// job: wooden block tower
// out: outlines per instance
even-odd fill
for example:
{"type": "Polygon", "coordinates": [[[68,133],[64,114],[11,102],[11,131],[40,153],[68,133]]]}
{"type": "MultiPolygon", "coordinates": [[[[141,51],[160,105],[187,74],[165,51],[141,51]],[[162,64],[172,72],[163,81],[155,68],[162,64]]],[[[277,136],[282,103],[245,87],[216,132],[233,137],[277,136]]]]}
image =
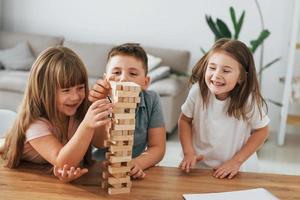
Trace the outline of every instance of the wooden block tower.
{"type": "Polygon", "coordinates": [[[140,86],[134,83],[130,82],[114,82],[112,81],[110,82],[112,90],[111,100],[114,105],[112,116],[112,122],[108,129],[108,133],[107,140],[105,140],[105,146],[109,149],[106,154],[106,158],[109,163],[107,169],[104,170],[102,174],[102,188],[108,189],[108,194],[112,194],[129,193],[131,188],[131,182],[129,174],[131,168],[132,152],[133,141],[134,137],[135,123],[135,112],[137,105],[140,101],[139,94],[141,90],[140,86]]]}

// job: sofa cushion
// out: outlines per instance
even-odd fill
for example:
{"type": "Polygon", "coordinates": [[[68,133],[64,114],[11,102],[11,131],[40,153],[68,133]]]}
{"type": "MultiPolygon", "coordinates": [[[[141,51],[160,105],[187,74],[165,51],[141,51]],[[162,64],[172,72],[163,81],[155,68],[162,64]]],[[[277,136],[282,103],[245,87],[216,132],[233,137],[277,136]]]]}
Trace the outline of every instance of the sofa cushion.
{"type": "Polygon", "coordinates": [[[24,93],[29,75],[29,72],[27,71],[15,71],[1,70],[0,73],[0,90],[12,91],[22,93],[24,93]]]}
{"type": "Polygon", "coordinates": [[[35,34],[23,33],[12,32],[0,31],[0,49],[3,49],[10,48],[16,45],[21,42],[28,42],[34,56],[35,57],[36,57],[45,49],[49,47],[60,45],[62,45],[63,39],[63,37],[47,36],[35,34]]]}
{"type": "Polygon", "coordinates": [[[1,49],[0,52],[0,61],[4,68],[10,70],[29,70],[31,67],[35,59],[32,54],[31,51],[28,46],[27,42],[24,42],[17,44],[15,47],[7,49],[1,49]]]}
{"type": "Polygon", "coordinates": [[[172,70],[172,71],[179,72],[187,72],[188,70],[188,66],[190,55],[189,51],[160,48],[149,47],[145,46],[144,48],[147,53],[158,57],[162,59],[162,61],[160,65],[166,66],[170,66],[172,70]]]}
{"type": "Polygon", "coordinates": [[[188,78],[183,76],[177,76],[173,74],[167,78],[159,80],[151,84],[148,89],[151,90],[156,91],[159,95],[164,96],[176,96],[183,90],[187,89],[188,82],[188,78]]]}
{"type": "Polygon", "coordinates": [[[148,64],[148,70],[149,72],[153,70],[159,66],[162,61],[162,59],[158,57],[156,57],[150,54],[147,54],[148,64]]]}
{"type": "Polygon", "coordinates": [[[65,41],[63,45],[70,48],[73,50],[77,53],[84,63],[87,69],[89,77],[92,77],[97,78],[102,77],[106,70],[107,54],[108,56],[109,51],[115,46],[113,45],[97,43],[93,44],[76,42],[69,41],[65,41]]]}
{"type": "Polygon", "coordinates": [[[161,66],[159,67],[158,67],[149,72],[148,75],[150,78],[151,83],[155,82],[156,81],[160,80],[169,76],[171,72],[171,68],[168,66],[161,66]]]}

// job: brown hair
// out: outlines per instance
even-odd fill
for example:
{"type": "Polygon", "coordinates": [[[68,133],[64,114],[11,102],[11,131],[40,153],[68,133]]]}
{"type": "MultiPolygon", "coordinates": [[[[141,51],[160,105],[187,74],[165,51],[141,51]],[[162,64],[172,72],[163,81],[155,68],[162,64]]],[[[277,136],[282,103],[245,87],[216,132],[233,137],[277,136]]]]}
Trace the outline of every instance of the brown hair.
{"type": "Polygon", "coordinates": [[[142,62],[144,70],[145,70],[145,75],[147,75],[148,71],[148,60],[147,55],[145,51],[139,44],[135,43],[125,43],[112,48],[108,54],[107,61],[114,56],[119,55],[131,56],[142,62]]]}
{"type": "Polygon", "coordinates": [[[231,98],[227,112],[228,116],[233,116],[238,119],[248,120],[252,116],[255,105],[257,105],[259,110],[260,115],[262,118],[262,107],[265,105],[267,109],[266,103],[261,94],[260,91],[256,74],[256,70],[253,55],[245,44],[237,40],[223,39],[219,39],[212,47],[197,63],[194,67],[192,71],[192,75],[189,80],[191,84],[198,82],[200,89],[201,95],[203,99],[203,106],[208,106],[208,100],[210,95],[209,90],[205,82],[205,74],[209,60],[212,55],[217,52],[225,53],[229,55],[241,65],[240,82],[236,84],[235,88],[229,93],[229,97],[231,98]]]}
{"type": "Polygon", "coordinates": [[[56,91],[60,88],[66,88],[81,84],[85,84],[85,93],[86,97],[83,102],[76,111],[75,118],[79,123],[84,117],[88,107],[88,82],[87,73],[84,64],[80,59],[71,49],[64,47],[52,47],[45,50],[38,56],[31,69],[23,100],[16,119],[12,127],[8,132],[6,137],[3,158],[7,161],[6,166],[13,169],[19,165],[23,153],[25,138],[25,134],[31,123],[41,118],[45,118],[58,129],[58,140],[63,143],[67,140],[68,118],[63,116],[58,112],[56,102],[56,91]]]}

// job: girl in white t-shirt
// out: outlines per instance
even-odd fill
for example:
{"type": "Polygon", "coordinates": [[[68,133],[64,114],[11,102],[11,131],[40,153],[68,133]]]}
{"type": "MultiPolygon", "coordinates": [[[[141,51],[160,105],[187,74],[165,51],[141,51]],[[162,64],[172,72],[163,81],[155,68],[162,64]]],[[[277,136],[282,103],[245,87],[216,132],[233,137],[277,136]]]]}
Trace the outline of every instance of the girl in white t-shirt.
{"type": "Polygon", "coordinates": [[[179,136],[183,151],[184,157],[179,167],[187,172],[195,166],[201,168],[214,168],[213,176],[217,178],[232,178],[237,174],[239,170],[246,171],[253,171],[257,170],[257,160],[256,151],[264,142],[268,136],[268,127],[269,119],[262,109],[266,104],[260,93],[253,56],[246,45],[237,40],[221,39],[216,42],[209,52],[204,55],[198,62],[194,68],[190,80],[193,85],[185,102],[181,108],[182,112],[179,119],[179,136]]]}
{"type": "Polygon", "coordinates": [[[94,102],[89,108],[88,95],[89,91],[87,73],[84,64],[76,54],[71,50],[65,47],[52,47],[43,51],[34,63],[31,70],[24,96],[17,118],[8,133],[6,137],[4,149],[2,157],[6,160],[6,166],[10,168],[16,168],[22,160],[43,164],[48,162],[54,166],[54,174],[62,181],[67,182],[75,179],[87,172],[87,169],[76,168],[83,159],[86,160],[91,156],[88,150],[91,142],[96,146],[102,146],[98,142],[96,134],[102,134],[94,131],[98,127],[105,125],[109,122],[108,115],[111,113],[112,105],[108,100],[101,100],[94,102]]]}

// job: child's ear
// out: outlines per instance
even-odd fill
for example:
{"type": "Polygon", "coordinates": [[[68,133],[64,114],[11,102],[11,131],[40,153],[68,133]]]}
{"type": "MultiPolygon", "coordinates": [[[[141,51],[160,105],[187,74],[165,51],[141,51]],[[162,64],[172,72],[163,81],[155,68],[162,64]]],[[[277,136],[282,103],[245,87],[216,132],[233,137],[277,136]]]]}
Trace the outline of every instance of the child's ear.
{"type": "Polygon", "coordinates": [[[150,77],[148,76],[146,76],[144,82],[144,87],[143,85],[142,89],[145,90],[149,87],[150,83],[150,77]]]}

